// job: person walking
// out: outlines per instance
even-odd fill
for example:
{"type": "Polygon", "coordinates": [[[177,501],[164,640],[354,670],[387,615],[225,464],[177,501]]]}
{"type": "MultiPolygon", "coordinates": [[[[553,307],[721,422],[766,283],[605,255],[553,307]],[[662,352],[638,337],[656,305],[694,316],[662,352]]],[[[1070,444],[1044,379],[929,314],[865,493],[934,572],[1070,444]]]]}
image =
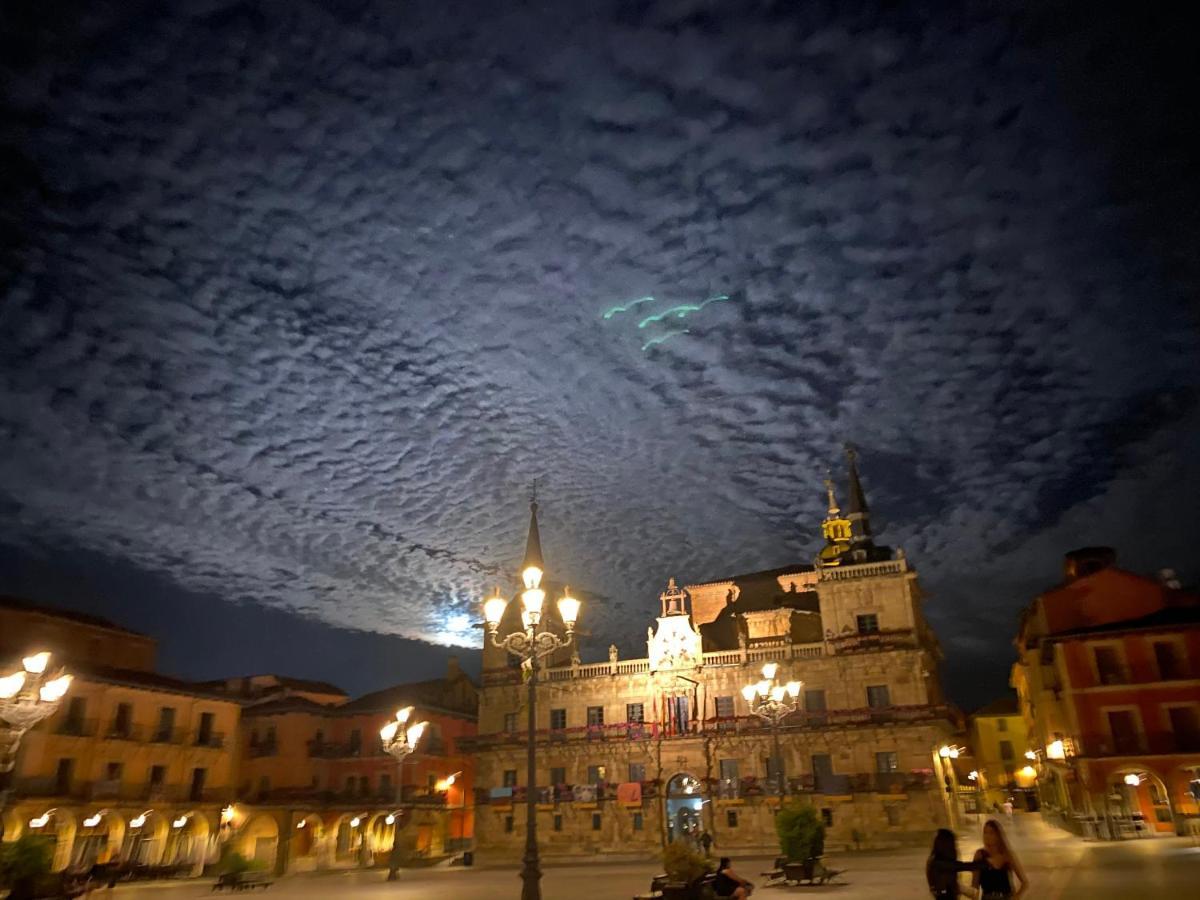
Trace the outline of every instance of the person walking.
{"type": "Polygon", "coordinates": [[[991,819],[983,827],[983,847],[975,853],[974,862],[980,864],[972,879],[973,887],[977,889],[980,900],[1016,900],[1028,891],[1029,882],[1024,870],[1008,843],[1004,832],[998,821],[991,819]],[[1019,886],[1014,892],[1013,881],[1014,874],[1019,882],[1019,886]]]}
{"type": "Polygon", "coordinates": [[[958,896],[973,897],[974,892],[961,886],[958,876],[960,872],[978,870],[980,863],[965,863],[959,860],[955,834],[951,830],[943,828],[937,830],[926,866],[927,885],[934,900],[957,900],[958,896]]]}
{"type": "Polygon", "coordinates": [[[700,834],[700,843],[706,857],[711,855],[711,848],[713,844],[713,839],[710,833],[705,830],[700,834]]]}
{"type": "Polygon", "coordinates": [[[1007,797],[1003,805],[1003,810],[1010,827],[1013,822],[1014,805],[1012,797],[1007,797]]]}

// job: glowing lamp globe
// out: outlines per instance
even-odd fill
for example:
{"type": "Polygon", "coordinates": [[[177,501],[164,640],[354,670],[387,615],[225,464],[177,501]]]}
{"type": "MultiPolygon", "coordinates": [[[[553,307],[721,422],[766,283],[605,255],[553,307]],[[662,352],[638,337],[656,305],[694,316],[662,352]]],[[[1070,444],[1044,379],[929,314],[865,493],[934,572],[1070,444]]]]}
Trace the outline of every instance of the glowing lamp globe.
{"type": "Polygon", "coordinates": [[[408,739],[409,745],[415,748],[428,724],[427,722],[420,722],[411,726],[408,730],[408,739]]]}
{"type": "Polygon", "coordinates": [[[380,730],[380,737],[385,743],[389,743],[394,740],[399,727],[399,723],[395,721],[391,721],[384,725],[380,730]]]}
{"type": "Polygon", "coordinates": [[[786,691],[785,686],[777,685],[771,688],[770,693],[771,699],[777,702],[781,701],[785,695],[786,691]]]}
{"type": "Polygon", "coordinates": [[[564,591],[564,595],[557,601],[557,605],[560,616],[564,624],[569,630],[573,628],[577,620],[581,604],[578,599],[570,595],[569,588],[564,591]]]}
{"type": "Polygon", "coordinates": [[[764,679],[769,680],[774,679],[778,669],[778,663],[774,662],[768,662],[762,666],[762,674],[764,679]]]}
{"type": "Polygon", "coordinates": [[[795,681],[789,681],[786,686],[787,693],[793,698],[797,697],[800,691],[803,682],[795,681]]]}
{"type": "Polygon", "coordinates": [[[50,652],[43,651],[24,658],[22,661],[25,671],[31,674],[40,674],[44,673],[50,658],[50,652]]]}
{"type": "Polygon", "coordinates": [[[742,695],[747,702],[748,703],[752,702],[757,694],[757,684],[746,684],[741,691],[742,695]]]}
{"type": "Polygon", "coordinates": [[[396,719],[400,724],[407,723],[414,709],[411,705],[398,710],[396,714],[396,719]]]}
{"type": "Polygon", "coordinates": [[[498,626],[507,606],[507,601],[501,596],[497,587],[493,595],[485,600],[483,607],[485,621],[489,627],[494,628],[498,626]]]}
{"type": "Polygon", "coordinates": [[[61,699],[66,693],[73,679],[72,675],[63,675],[42,686],[39,691],[39,696],[43,702],[55,702],[61,699]]]}
{"type": "Polygon", "coordinates": [[[540,585],[541,580],[543,575],[543,571],[535,565],[532,565],[523,570],[522,575],[523,584],[526,589],[537,589],[540,585]]]}
{"type": "Polygon", "coordinates": [[[21,690],[24,685],[25,679],[25,674],[22,670],[7,676],[0,677],[0,699],[8,699],[14,697],[21,690]]]}

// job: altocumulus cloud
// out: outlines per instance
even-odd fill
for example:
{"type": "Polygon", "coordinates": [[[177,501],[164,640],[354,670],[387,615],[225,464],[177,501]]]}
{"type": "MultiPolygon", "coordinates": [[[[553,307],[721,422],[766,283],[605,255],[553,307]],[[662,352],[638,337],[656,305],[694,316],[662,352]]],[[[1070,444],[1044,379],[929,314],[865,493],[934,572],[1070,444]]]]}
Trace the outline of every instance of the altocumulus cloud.
{"type": "Polygon", "coordinates": [[[859,444],[874,505],[955,614],[951,635],[987,625],[1022,598],[958,585],[1084,504],[1120,494],[1163,425],[1187,415],[1196,382],[1197,335],[1172,274],[1145,259],[1161,248],[1139,228],[1137,198],[1114,199],[1108,168],[1122,147],[1093,144],[1050,62],[1061,45],[1083,50],[1109,36],[1102,23],[1065,36],[998,9],[933,17],[900,8],[831,14],[810,3],[488,4],[420,2],[143,4],[29,21],[7,71],[4,339],[0,428],[4,542],[73,542],[231,598],[307,612],[335,623],[443,641],[472,641],[473,600],[513,568],[520,551],[528,482],[544,478],[544,533],[551,572],[592,597],[585,622],[597,641],[633,640],[668,574],[693,580],[812,556],[821,509],[821,479],[846,438],[859,444]],[[649,295],[687,302],[730,296],[681,323],[689,331],[642,350],[648,336],[604,310],[649,295]]]}

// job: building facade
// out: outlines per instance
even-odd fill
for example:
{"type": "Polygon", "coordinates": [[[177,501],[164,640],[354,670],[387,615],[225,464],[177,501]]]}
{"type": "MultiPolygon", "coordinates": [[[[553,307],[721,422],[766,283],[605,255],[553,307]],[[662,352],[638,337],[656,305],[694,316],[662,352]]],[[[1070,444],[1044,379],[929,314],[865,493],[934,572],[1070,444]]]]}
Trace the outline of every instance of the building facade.
{"type": "Polygon", "coordinates": [[[453,659],[445,678],[394,687],[351,700],[332,686],[276,678],[258,675],[258,687],[247,691],[236,678],[226,685],[245,699],[240,740],[241,763],[236,803],[232,811],[239,852],[287,872],[387,864],[395,842],[401,862],[435,858],[465,849],[471,837],[473,812],[467,802],[473,787],[473,762],[457,748],[460,740],[476,733],[477,688],[453,659]],[[429,723],[414,753],[400,764],[383,750],[379,729],[407,706],[415,707],[411,720],[429,723]]]}
{"type": "Polygon", "coordinates": [[[1053,819],[1073,830],[1110,838],[1130,833],[1182,833],[1186,819],[1197,816],[1200,793],[1200,598],[1180,590],[1167,579],[1150,579],[1115,567],[1115,553],[1108,548],[1087,548],[1067,554],[1064,582],[1040,596],[1024,611],[1017,640],[1018,657],[1010,681],[1016,687],[1040,777],[1042,801],[1053,819]]]}
{"type": "MultiPolygon", "coordinates": [[[[893,846],[927,842],[931,830],[949,821],[939,750],[959,730],[956,715],[943,698],[938,676],[941,650],[922,613],[922,595],[915,570],[901,552],[874,544],[865,497],[853,457],[849,467],[849,511],[843,516],[829,485],[829,512],[822,529],[826,543],[813,563],[677,587],[673,578],[660,596],[659,617],[647,630],[645,657],[621,661],[614,646],[607,661],[586,664],[566,650],[551,658],[538,676],[537,785],[526,781],[526,690],[521,669],[500,649],[485,646],[477,752],[477,847],[482,854],[516,859],[524,842],[527,791],[536,790],[539,840],[545,856],[602,853],[656,854],[668,840],[692,840],[706,830],[723,852],[770,852],[777,846],[773,818],[782,795],[815,804],[827,823],[829,845],[893,846]],[[761,679],[765,663],[776,663],[778,681],[800,680],[795,712],[782,719],[777,730],[753,712],[742,690],[761,679]]],[[[499,631],[519,629],[519,603],[510,603],[499,631]]],[[[552,609],[543,614],[543,627],[563,630],[552,609]]],[[[531,521],[531,540],[536,539],[536,511],[531,521]]]]}
{"type": "Polygon", "coordinates": [[[222,808],[232,796],[236,766],[235,740],[239,715],[238,704],[212,690],[153,672],[156,647],[152,639],[102,619],[42,608],[10,599],[0,604],[5,659],[19,657],[34,650],[49,650],[76,676],[69,693],[55,714],[23,737],[3,815],[3,838],[9,841],[33,829],[53,842],[55,870],[123,860],[133,865],[172,867],[182,873],[196,873],[216,858],[222,808]]]}
{"type": "Polygon", "coordinates": [[[1037,810],[1036,769],[1025,755],[1029,747],[1025,721],[1015,694],[991,702],[968,716],[968,737],[970,770],[977,773],[977,789],[979,805],[985,810],[992,810],[1011,798],[1017,809],[1037,810]]]}

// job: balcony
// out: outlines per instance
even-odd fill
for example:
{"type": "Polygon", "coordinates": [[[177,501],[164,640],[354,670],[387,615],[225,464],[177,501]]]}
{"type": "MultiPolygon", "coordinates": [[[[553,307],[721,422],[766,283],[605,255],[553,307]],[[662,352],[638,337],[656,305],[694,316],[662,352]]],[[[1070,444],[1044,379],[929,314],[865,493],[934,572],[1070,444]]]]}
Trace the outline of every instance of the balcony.
{"type": "MultiPolygon", "coordinates": [[[[771,726],[757,716],[734,716],[708,719],[697,723],[688,723],[688,728],[682,731],[674,730],[672,725],[646,722],[631,722],[569,728],[540,729],[535,732],[538,743],[568,744],[611,741],[650,740],[669,740],[693,737],[698,734],[714,732],[727,736],[740,734],[755,735],[769,734],[771,726]]],[[[819,711],[814,713],[799,712],[785,719],[780,728],[782,733],[800,733],[833,725],[842,726],[914,723],[935,720],[953,720],[953,711],[946,705],[916,705],[819,711]]],[[[464,752],[476,752],[505,747],[526,745],[526,732],[503,732],[458,738],[458,748],[464,752]]]]}
{"type": "Polygon", "coordinates": [[[1200,733],[1183,733],[1163,731],[1143,734],[1131,733],[1116,735],[1085,734],[1078,743],[1079,756],[1096,757],[1163,755],[1200,752],[1200,733]]]}
{"type": "Polygon", "coordinates": [[[248,746],[248,755],[252,758],[257,758],[272,757],[278,755],[279,744],[273,740],[268,742],[252,743],[248,746]]]}
{"type": "Polygon", "coordinates": [[[386,754],[380,744],[372,750],[368,750],[361,745],[350,742],[340,743],[311,740],[305,743],[309,758],[334,759],[360,758],[367,756],[378,756],[386,754]]]}
{"type": "Polygon", "coordinates": [[[120,779],[106,779],[92,782],[90,786],[90,793],[91,799],[95,800],[122,799],[122,785],[120,779]]]}
{"type": "Polygon", "coordinates": [[[218,732],[204,732],[198,731],[192,737],[190,742],[193,746],[214,749],[220,749],[224,747],[225,743],[225,734],[218,732]]]}
{"type": "Polygon", "coordinates": [[[148,743],[169,744],[181,744],[185,743],[186,733],[183,729],[165,728],[158,727],[152,731],[148,743]]]}
{"type": "Polygon", "coordinates": [[[93,719],[89,720],[73,719],[68,718],[60,721],[54,731],[56,735],[75,737],[86,737],[95,736],[97,729],[97,722],[93,719]]]}
{"type": "Polygon", "coordinates": [[[116,740],[136,742],[142,742],[144,739],[144,730],[139,726],[135,726],[128,723],[124,724],[113,722],[104,734],[105,740],[116,740]]]}

